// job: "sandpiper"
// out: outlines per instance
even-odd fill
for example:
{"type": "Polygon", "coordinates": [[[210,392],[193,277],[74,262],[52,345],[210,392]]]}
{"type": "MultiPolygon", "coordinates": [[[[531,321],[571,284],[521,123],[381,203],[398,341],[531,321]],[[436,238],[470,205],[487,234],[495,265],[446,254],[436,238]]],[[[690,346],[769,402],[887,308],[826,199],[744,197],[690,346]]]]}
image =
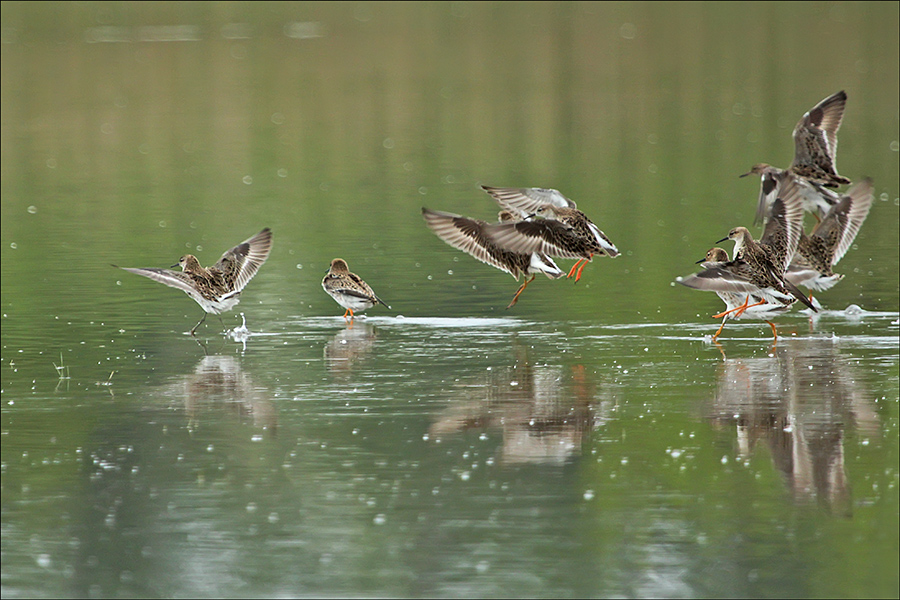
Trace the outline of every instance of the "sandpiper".
{"type": "Polygon", "coordinates": [[[338,304],[346,309],[343,316],[346,320],[348,315],[352,321],[355,312],[361,312],[377,304],[381,304],[390,309],[388,305],[375,294],[370,286],[357,275],[349,271],[346,261],[340,258],[336,258],[331,261],[330,267],[322,282],[322,287],[338,304]]]}
{"type": "Polygon", "coordinates": [[[568,277],[575,275],[576,283],[580,278],[585,264],[591,261],[594,255],[614,257],[619,256],[619,251],[610,240],[582,211],[578,210],[575,203],[556,190],[539,188],[507,188],[480,186],[504,208],[518,214],[523,220],[508,223],[492,224],[483,230],[499,246],[518,253],[531,254],[535,252],[562,258],[573,258],[577,260],[568,273],[568,277]]]}
{"type": "MultiPolygon", "coordinates": [[[[842,119],[847,97],[846,93],[842,90],[824,99],[804,115],[794,128],[795,156],[787,172],[802,180],[801,189],[805,209],[820,218],[839,198],[827,189],[851,183],[849,179],[838,174],[835,161],[837,134],[842,119]]],[[[785,171],[764,163],[759,163],[741,177],[752,174],[761,175],[761,187],[755,223],[763,222],[768,209],[778,195],[779,175],[785,171]]]]}
{"type": "MultiPolygon", "coordinates": [[[[554,280],[565,274],[548,255],[539,252],[521,253],[505,249],[496,244],[485,232],[485,228],[489,226],[487,222],[450,213],[423,208],[422,213],[428,227],[441,239],[448,244],[467,253],[478,260],[511,274],[518,282],[520,275],[526,276],[524,282],[518,289],[507,308],[514,306],[521,294],[539,272],[554,280]]],[[[497,215],[500,223],[513,223],[521,220],[517,213],[504,209],[497,215]]]]}
{"type": "MultiPolygon", "coordinates": [[[[719,248],[710,249],[704,262],[704,271],[676,281],[694,289],[716,291],[726,303],[727,309],[713,318],[723,317],[723,322],[713,339],[720,333],[727,318],[739,318],[750,309],[748,316],[759,318],[783,312],[798,300],[815,311],[814,305],[789,281],[785,280],[784,273],[796,250],[802,230],[803,211],[798,186],[792,179],[787,179],[779,197],[775,201],[762,238],[756,242],[745,227],[734,228],[719,243],[729,239],[735,241],[733,260],[728,261],[726,252],[719,248]]],[[[776,337],[775,325],[765,319],[769,323],[776,337]]]]}
{"type": "Polygon", "coordinates": [[[694,289],[715,291],[726,304],[726,310],[712,317],[722,317],[722,323],[711,339],[716,340],[722,331],[728,319],[750,318],[764,320],[772,327],[773,335],[777,337],[775,326],[769,319],[788,311],[797,300],[791,295],[771,294],[768,300],[761,295],[758,287],[752,281],[752,274],[748,265],[741,261],[730,261],[727,253],[723,248],[716,247],[709,250],[705,258],[696,262],[704,267],[703,272],[683,278],[677,278],[676,281],[694,289]],[[741,311],[737,310],[744,305],[748,305],[741,311]]]}
{"type": "Polygon", "coordinates": [[[154,280],[183,291],[198,303],[205,312],[202,319],[189,332],[193,337],[197,328],[202,324],[209,313],[218,315],[231,309],[238,304],[242,290],[253,277],[268,257],[272,244],[272,233],[269,228],[265,228],[257,234],[225,252],[216,264],[207,268],[202,267],[195,255],[187,254],[181,257],[178,263],[169,269],[159,268],[131,268],[119,267],[125,270],[154,280]],[[180,266],[182,271],[171,270],[180,266]]]}
{"type": "Polygon", "coordinates": [[[801,285],[815,291],[823,291],[829,289],[842,279],[844,275],[834,273],[833,268],[841,259],[853,242],[868,214],[873,200],[873,187],[871,179],[866,178],[850,188],[815,227],[809,235],[801,234],[796,253],[785,274],[786,279],[796,285],[801,285]]]}

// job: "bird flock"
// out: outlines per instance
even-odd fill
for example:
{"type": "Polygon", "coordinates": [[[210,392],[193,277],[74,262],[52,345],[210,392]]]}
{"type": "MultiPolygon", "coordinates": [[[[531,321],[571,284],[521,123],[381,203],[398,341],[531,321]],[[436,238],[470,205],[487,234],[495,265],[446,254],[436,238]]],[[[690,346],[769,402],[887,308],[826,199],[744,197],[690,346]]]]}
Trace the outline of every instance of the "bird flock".
{"type": "MultiPolygon", "coordinates": [[[[832,270],[850,247],[870,209],[873,198],[872,182],[865,178],[840,195],[835,189],[853,182],[837,173],[835,162],[838,130],[842,120],[847,97],[843,90],[821,101],[801,118],[794,129],[795,155],[791,165],[783,170],[761,162],[740,177],[753,174],[762,178],[755,223],[765,225],[761,237],[756,241],[746,227],[735,227],[719,242],[734,241],[732,257],[722,247],[711,248],[699,263],[703,268],[699,273],[675,279],[686,287],[716,292],[727,308],[713,317],[723,320],[713,339],[718,338],[727,320],[747,318],[767,321],[777,338],[777,331],[770,319],[791,309],[798,302],[816,312],[821,305],[798,289],[800,285],[812,291],[826,291],[844,277],[832,270]],[[807,235],[803,225],[805,212],[813,213],[816,223],[807,235]]],[[[513,307],[538,273],[556,280],[564,276],[579,281],[586,264],[596,256],[616,257],[621,253],[607,235],[571,200],[555,189],[481,186],[500,206],[497,223],[422,207],[424,223],[441,241],[523,281],[507,307],[513,307]],[[553,258],[577,260],[568,271],[561,269],[553,258]]],[[[193,336],[208,314],[219,315],[236,307],[242,291],[267,259],[272,247],[272,231],[268,227],[224,253],[216,264],[205,269],[193,255],[184,255],[172,268],[120,268],[184,291],[204,309],[203,318],[189,332],[193,336]]],[[[344,318],[352,322],[354,315],[378,304],[391,308],[340,258],[335,258],[322,282],[322,287],[345,311],[344,318]]]]}
{"type": "Polygon", "coordinates": [[[727,309],[713,317],[723,319],[712,339],[716,341],[728,319],[748,318],[766,321],[777,339],[777,329],[770,319],[787,311],[799,301],[816,313],[820,307],[811,294],[807,298],[797,287],[802,286],[812,291],[825,291],[843,278],[832,269],[848,250],[867,216],[873,200],[873,186],[870,179],[863,179],[841,194],[833,190],[852,181],[838,174],[836,165],[837,133],[843,117],[847,96],[843,90],[824,99],[803,115],[794,128],[795,156],[790,166],[783,170],[761,162],[741,177],[753,174],[761,176],[761,184],[755,224],[765,223],[760,240],[754,240],[748,228],[738,226],[716,244],[730,239],[735,243],[731,260],[724,248],[711,248],[700,262],[704,271],[675,280],[690,288],[717,292],[727,309]],[[803,219],[806,212],[812,213],[816,222],[809,234],[804,231],[803,219]]]}

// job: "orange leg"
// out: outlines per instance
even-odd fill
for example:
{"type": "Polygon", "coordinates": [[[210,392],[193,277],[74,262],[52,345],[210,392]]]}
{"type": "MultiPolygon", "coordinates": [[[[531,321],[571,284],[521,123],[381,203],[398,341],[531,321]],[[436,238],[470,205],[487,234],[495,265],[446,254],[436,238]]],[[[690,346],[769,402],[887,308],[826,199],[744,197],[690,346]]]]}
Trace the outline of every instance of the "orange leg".
{"type": "Polygon", "coordinates": [[[749,299],[749,295],[744,304],[728,311],[723,312],[718,315],[714,315],[714,318],[720,317],[728,314],[732,312],[736,312],[734,318],[738,317],[749,308],[750,308],[762,305],[766,303],[766,300],[762,300],[752,305],[748,305],[749,299]]]}
{"type": "Polygon", "coordinates": [[[749,308],[750,308],[766,304],[766,300],[763,300],[759,302],[752,305],[747,306],[735,315],[735,318],[739,317],[744,312],[749,308]]]}
{"type": "Polygon", "coordinates": [[[567,276],[567,278],[571,278],[575,273],[577,269],[586,259],[582,258],[577,261],[572,267],[569,272],[567,276]]]}
{"type": "Polygon", "coordinates": [[[353,310],[349,308],[347,308],[343,316],[347,321],[347,317],[348,313],[350,315],[350,319],[348,320],[353,320],[354,316],[353,310]]]}
{"type": "Polygon", "coordinates": [[[715,341],[722,331],[727,320],[727,316],[726,318],[723,318],[722,322],[719,328],[716,333],[712,336],[712,340],[715,341]]]}
{"type": "Polygon", "coordinates": [[[514,296],[512,300],[506,308],[508,309],[516,304],[519,296],[525,289],[529,283],[535,279],[536,275],[532,275],[530,279],[525,280],[523,284],[519,288],[514,296]]]}
{"type": "Polygon", "coordinates": [[[742,305],[737,307],[720,313],[712,316],[712,318],[717,318],[724,317],[731,313],[738,310],[744,310],[747,308],[749,301],[749,295],[745,298],[745,302],[742,305]]]}
{"type": "MultiPolygon", "coordinates": [[[[578,270],[575,281],[577,283],[579,280],[581,276],[584,266],[590,261],[590,257],[589,259],[584,259],[581,265],[578,270]]],[[[592,259],[592,254],[591,257],[592,259]]]]}
{"type": "Polygon", "coordinates": [[[772,330],[774,339],[777,339],[777,335],[776,326],[770,321],[766,321],[770,326],[772,330]]]}

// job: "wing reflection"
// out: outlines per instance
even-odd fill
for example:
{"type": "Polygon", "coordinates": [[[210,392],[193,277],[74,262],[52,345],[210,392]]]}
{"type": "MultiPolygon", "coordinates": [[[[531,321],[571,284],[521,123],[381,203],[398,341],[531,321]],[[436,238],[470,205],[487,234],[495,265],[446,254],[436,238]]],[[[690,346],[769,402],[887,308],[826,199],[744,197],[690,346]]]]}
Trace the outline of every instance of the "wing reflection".
{"type": "Polygon", "coordinates": [[[767,443],[775,466],[782,472],[797,501],[817,500],[836,514],[851,515],[850,486],[846,475],[843,440],[847,426],[855,426],[861,433],[878,434],[880,430],[873,401],[859,383],[847,358],[840,354],[831,338],[791,338],[787,343],[779,345],[774,355],[766,358],[728,359],[723,362],[719,373],[716,396],[708,417],[717,425],[736,427],[738,452],[742,459],[749,459],[760,441],[767,443]]]}
{"type": "Polygon", "coordinates": [[[349,375],[361,360],[365,358],[373,349],[376,339],[375,327],[362,321],[354,321],[347,327],[336,334],[324,347],[323,354],[327,370],[333,375],[342,376],[349,375]]]}
{"type": "Polygon", "coordinates": [[[240,361],[234,357],[221,355],[206,355],[197,365],[193,373],[184,377],[181,383],[183,394],[186,411],[192,422],[198,420],[201,413],[206,409],[222,408],[235,413],[241,418],[252,418],[253,424],[274,432],[277,428],[277,409],[264,389],[254,385],[250,376],[242,370],[240,361]]]}
{"type": "Polygon", "coordinates": [[[476,383],[469,384],[457,392],[449,407],[440,414],[429,430],[430,438],[437,439],[472,429],[499,429],[502,435],[501,460],[506,464],[524,463],[561,464],[580,450],[584,435],[606,419],[600,413],[611,410],[611,403],[599,403],[595,398],[593,382],[580,364],[569,369],[556,365],[534,366],[526,360],[518,360],[514,367],[492,371],[476,383]]]}

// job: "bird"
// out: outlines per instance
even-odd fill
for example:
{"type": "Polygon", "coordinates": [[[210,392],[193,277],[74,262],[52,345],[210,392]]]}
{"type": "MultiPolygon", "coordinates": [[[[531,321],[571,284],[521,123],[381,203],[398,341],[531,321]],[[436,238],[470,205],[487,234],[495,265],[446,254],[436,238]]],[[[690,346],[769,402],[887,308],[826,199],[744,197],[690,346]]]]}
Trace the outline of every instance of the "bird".
{"type": "Polygon", "coordinates": [[[712,318],[722,317],[722,323],[712,338],[715,341],[722,331],[728,319],[749,318],[765,320],[772,328],[774,336],[778,336],[775,327],[769,319],[788,311],[797,300],[792,296],[776,296],[767,301],[758,293],[759,289],[752,281],[752,274],[747,264],[739,261],[730,261],[727,252],[723,248],[715,247],[708,251],[705,258],[696,262],[708,271],[675,280],[684,285],[697,289],[711,289],[726,303],[726,309],[712,318]],[[736,310],[744,304],[749,305],[742,312],[736,310]],[[748,304],[751,299],[754,304],[748,304]]]}
{"type": "Polygon", "coordinates": [[[113,266],[135,274],[143,276],[183,291],[196,301],[204,311],[203,318],[191,329],[190,334],[194,336],[197,329],[205,320],[207,314],[220,314],[234,308],[239,302],[241,292],[268,258],[272,245],[272,232],[267,226],[257,234],[225,252],[216,264],[208,268],[202,267],[195,255],[187,254],[181,257],[178,263],[169,268],[133,268],[113,266]],[[171,270],[180,266],[182,271],[171,270]]]}
{"type": "Polygon", "coordinates": [[[581,211],[577,209],[576,203],[554,189],[534,188],[507,188],[482,186],[504,209],[512,211],[522,217],[519,221],[490,225],[483,230],[499,246],[515,252],[529,254],[536,252],[560,258],[573,258],[577,260],[568,273],[567,277],[575,276],[576,283],[581,277],[583,268],[595,255],[614,257],[619,256],[619,251],[607,236],[581,211]]]}
{"type": "MultiPolygon", "coordinates": [[[[727,317],[738,318],[748,311],[759,318],[783,312],[798,300],[816,312],[816,309],[801,291],[783,276],[796,250],[802,230],[802,206],[798,184],[788,178],[775,201],[761,240],[755,241],[745,227],[735,227],[719,243],[732,239],[735,243],[732,261],[728,261],[727,252],[720,248],[712,248],[703,262],[704,270],[688,277],[676,279],[679,283],[695,289],[716,291],[726,303],[726,310],[713,318],[723,317],[722,326],[713,338],[719,335],[727,317]]],[[[765,319],[773,329],[773,335],[778,337],[774,324],[765,319]]]]}
{"type": "MultiPolygon", "coordinates": [[[[803,115],[794,128],[795,156],[787,172],[801,179],[805,210],[812,212],[817,218],[839,199],[828,188],[834,188],[851,183],[851,180],[838,174],[836,167],[837,132],[841,124],[847,98],[845,91],[841,90],[823,100],[803,115]]],[[[761,185],[755,224],[760,223],[777,195],[777,189],[780,183],[778,175],[786,171],[764,163],[759,163],[741,177],[753,174],[761,176],[761,185]]]]}
{"type": "MultiPolygon", "coordinates": [[[[451,246],[467,253],[478,260],[510,274],[518,281],[520,276],[524,276],[525,280],[515,294],[507,309],[515,305],[520,295],[537,274],[541,273],[554,280],[566,275],[548,255],[538,252],[526,253],[503,249],[484,233],[489,224],[482,220],[469,218],[451,213],[433,210],[423,207],[422,214],[427,226],[442,240],[451,246]]],[[[499,223],[513,223],[521,220],[518,214],[509,210],[503,210],[498,213],[499,223]]]]}
{"type": "Polygon", "coordinates": [[[868,214],[874,198],[872,179],[866,178],[851,187],[816,225],[809,235],[803,233],[799,239],[797,251],[784,276],[795,285],[802,286],[815,291],[824,291],[829,289],[842,279],[844,275],[834,273],[833,268],[842,258],[853,242],[868,214]]]}
{"type": "Polygon", "coordinates": [[[346,320],[348,313],[352,321],[355,312],[362,312],[377,304],[381,304],[390,309],[388,305],[376,295],[370,286],[357,275],[349,271],[347,262],[340,258],[336,258],[331,261],[329,270],[322,281],[322,287],[338,304],[346,309],[343,316],[346,320]]]}

